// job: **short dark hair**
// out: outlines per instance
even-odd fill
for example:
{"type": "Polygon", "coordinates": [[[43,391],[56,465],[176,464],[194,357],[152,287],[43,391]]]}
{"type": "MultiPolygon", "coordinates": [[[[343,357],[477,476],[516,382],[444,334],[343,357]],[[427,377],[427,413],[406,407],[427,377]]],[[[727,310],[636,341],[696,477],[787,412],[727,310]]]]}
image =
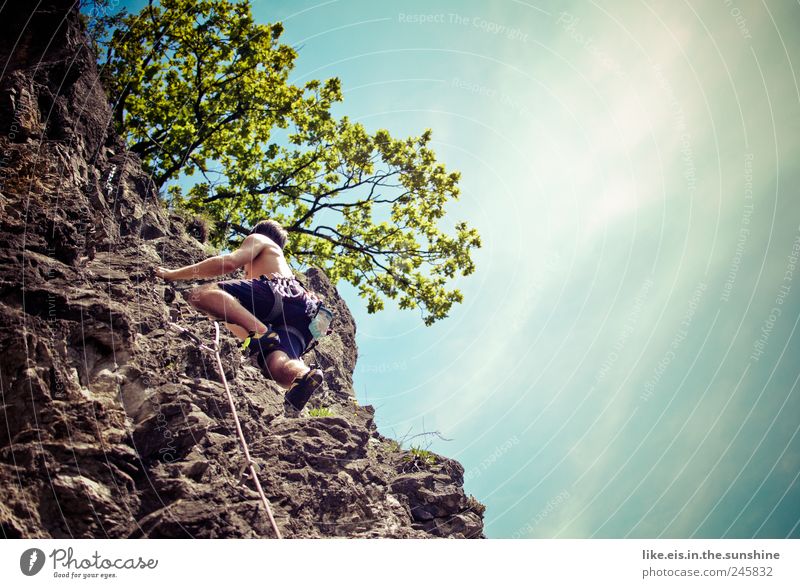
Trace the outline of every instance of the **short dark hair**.
{"type": "Polygon", "coordinates": [[[257,233],[265,236],[273,240],[282,250],[287,242],[288,235],[287,231],[277,222],[273,220],[262,220],[255,225],[251,230],[251,234],[257,233]]]}

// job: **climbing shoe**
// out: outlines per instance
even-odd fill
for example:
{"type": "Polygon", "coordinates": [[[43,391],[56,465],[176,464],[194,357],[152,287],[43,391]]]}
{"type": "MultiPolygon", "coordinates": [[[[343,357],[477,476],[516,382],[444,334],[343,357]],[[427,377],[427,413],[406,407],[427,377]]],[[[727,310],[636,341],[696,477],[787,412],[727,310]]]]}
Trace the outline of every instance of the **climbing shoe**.
{"type": "Polygon", "coordinates": [[[290,390],[285,394],[285,399],[295,410],[300,411],[304,407],[314,392],[321,387],[323,380],[323,373],[321,369],[313,368],[294,383],[290,390]]]}

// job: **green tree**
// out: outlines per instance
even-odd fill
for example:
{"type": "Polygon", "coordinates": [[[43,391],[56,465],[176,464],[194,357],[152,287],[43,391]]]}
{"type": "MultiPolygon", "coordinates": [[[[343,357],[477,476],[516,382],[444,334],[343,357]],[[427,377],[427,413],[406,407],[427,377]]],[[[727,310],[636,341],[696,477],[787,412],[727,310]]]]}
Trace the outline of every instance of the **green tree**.
{"type": "Polygon", "coordinates": [[[371,313],[383,308],[385,299],[396,299],[401,308],[420,308],[426,325],[446,316],[453,303],[463,301],[460,290],[448,286],[454,277],[474,272],[471,250],[481,245],[479,235],[463,221],[443,229],[446,204],[458,197],[459,173],[447,171],[430,148],[431,130],[416,137],[397,139],[382,129],[372,132],[345,117],[333,117],[331,107],[343,99],[339,79],[312,80],[299,87],[288,82],[297,51],[279,42],[283,24],[255,24],[248,3],[225,0],[153,0],[137,14],[118,14],[99,23],[111,32],[100,39],[102,78],[113,101],[114,121],[132,151],[140,156],[159,188],[166,188],[171,204],[203,214],[213,220],[212,241],[219,246],[231,243],[264,216],[280,221],[291,233],[286,255],[302,264],[323,267],[333,280],[346,280],[358,288],[371,313]],[[174,180],[190,176],[198,181],[184,190],[174,180]]]}

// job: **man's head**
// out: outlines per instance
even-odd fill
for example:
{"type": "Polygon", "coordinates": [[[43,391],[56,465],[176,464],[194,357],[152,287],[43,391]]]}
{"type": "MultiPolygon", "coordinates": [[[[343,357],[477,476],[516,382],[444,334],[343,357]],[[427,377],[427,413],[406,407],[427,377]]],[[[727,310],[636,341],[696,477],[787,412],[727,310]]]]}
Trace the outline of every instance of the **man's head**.
{"type": "Polygon", "coordinates": [[[266,236],[276,243],[282,250],[286,243],[288,235],[287,231],[277,222],[273,220],[262,220],[253,227],[251,234],[257,233],[266,236]]]}

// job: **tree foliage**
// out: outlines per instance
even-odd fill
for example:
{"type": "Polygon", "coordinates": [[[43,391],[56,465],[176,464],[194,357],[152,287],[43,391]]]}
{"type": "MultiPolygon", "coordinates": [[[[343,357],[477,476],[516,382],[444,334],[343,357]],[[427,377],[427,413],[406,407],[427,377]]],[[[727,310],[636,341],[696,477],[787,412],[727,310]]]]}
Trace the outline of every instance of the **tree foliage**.
{"type": "Polygon", "coordinates": [[[259,24],[254,21],[248,3],[225,0],[163,0],[149,3],[139,14],[118,14],[99,23],[111,32],[100,38],[102,76],[113,103],[115,123],[131,149],[140,156],[159,188],[166,188],[171,204],[209,216],[213,221],[212,239],[219,247],[230,243],[264,217],[277,219],[291,233],[286,255],[302,264],[323,267],[333,280],[345,280],[357,287],[372,313],[383,308],[385,298],[396,299],[401,308],[420,308],[426,325],[446,316],[453,303],[462,301],[462,293],[448,284],[456,277],[474,272],[471,250],[481,245],[477,231],[461,221],[444,228],[446,205],[458,197],[459,173],[447,171],[432,151],[430,129],[418,136],[398,139],[382,128],[373,132],[346,117],[335,118],[330,109],[342,99],[341,83],[335,78],[296,85],[289,82],[297,51],[281,42],[282,23],[259,24]]]}

